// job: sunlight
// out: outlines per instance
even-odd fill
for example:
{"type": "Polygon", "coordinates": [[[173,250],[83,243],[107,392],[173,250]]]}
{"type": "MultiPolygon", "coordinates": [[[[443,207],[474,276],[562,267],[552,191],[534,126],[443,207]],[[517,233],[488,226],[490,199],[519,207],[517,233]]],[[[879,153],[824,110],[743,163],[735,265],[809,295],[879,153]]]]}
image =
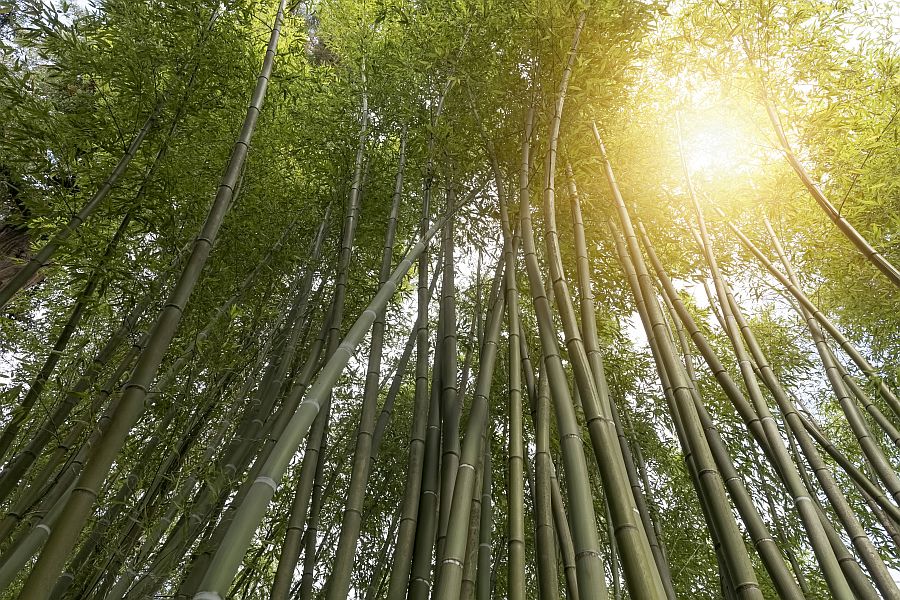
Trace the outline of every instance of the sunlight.
{"type": "Polygon", "coordinates": [[[684,140],[684,149],[687,166],[692,171],[724,170],[734,165],[739,149],[733,134],[723,122],[705,123],[701,126],[688,133],[684,140]]]}
{"type": "Polygon", "coordinates": [[[682,118],[682,144],[688,170],[693,174],[709,177],[715,174],[729,174],[746,173],[754,169],[753,145],[736,119],[728,119],[707,114],[694,114],[687,118],[682,118]]]}
{"type": "MultiPolygon", "coordinates": [[[[680,143],[687,168],[692,175],[702,178],[717,178],[724,175],[739,176],[751,176],[760,172],[765,164],[782,158],[777,150],[755,124],[754,113],[759,108],[735,95],[733,90],[717,82],[690,72],[683,72],[666,78],[666,86],[675,99],[680,143]]],[[[677,157],[679,142],[676,136],[673,140],[677,157]]]]}

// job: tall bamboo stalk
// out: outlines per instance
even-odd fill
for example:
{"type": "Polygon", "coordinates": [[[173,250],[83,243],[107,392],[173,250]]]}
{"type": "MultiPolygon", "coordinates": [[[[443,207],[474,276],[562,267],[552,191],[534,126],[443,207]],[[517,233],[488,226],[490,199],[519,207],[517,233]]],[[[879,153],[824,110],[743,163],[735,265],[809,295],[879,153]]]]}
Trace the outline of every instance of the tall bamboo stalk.
{"type": "MultiPolygon", "coordinates": [[[[797,414],[796,410],[779,383],[736,302],[731,297],[729,301],[735,318],[756,364],[759,375],[775,399],[784,415],[792,433],[796,435],[804,454],[811,465],[817,465],[815,473],[830,499],[841,499],[834,495],[838,489],[827,469],[823,468],[821,460],[797,424],[797,414]]],[[[800,460],[795,460],[800,475],[809,496],[833,551],[847,582],[856,596],[863,597],[872,597],[874,590],[847,549],[820,505],[800,460]]],[[[842,515],[843,511],[838,509],[838,514],[842,515]]],[[[730,292],[726,287],[726,291],[730,297],[730,292]]]]}
{"type": "MultiPolygon", "coordinates": [[[[823,337],[815,323],[810,331],[825,367],[826,374],[836,394],[853,433],[860,445],[866,458],[875,469],[876,473],[896,502],[900,501],[900,479],[887,461],[883,453],[873,440],[867,426],[850,398],[840,374],[832,362],[823,337]]],[[[891,398],[896,401],[892,393],[876,375],[872,367],[809,300],[789,278],[780,273],[753,243],[735,226],[729,222],[729,226],[744,244],[791,293],[805,310],[815,317],[817,322],[832,335],[866,374],[873,374],[885,399],[894,408],[891,398]]]]}
{"type": "MultiPolygon", "coordinates": [[[[202,532],[205,525],[214,521],[222,511],[236,474],[243,472],[252,457],[253,444],[259,441],[264,419],[259,416],[269,412],[276,396],[272,391],[272,382],[279,364],[275,359],[281,351],[285,338],[290,312],[286,303],[281,309],[282,317],[274,324],[259,353],[259,359],[235,397],[246,402],[232,413],[225,413],[223,422],[236,421],[230,442],[220,449],[212,477],[204,481],[189,509],[184,512],[151,563],[147,574],[132,587],[125,596],[128,600],[147,597],[155,593],[174,564],[181,559],[202,532]],[[255,386],[257,392],[249,394],[255,386]]],[[[325,328],[309,350],[307,359],[283,407],[299,400],[317,366],[327,329],[327,319],[325,328]]],[[[146,554],[150,553],[158,540],[166,533],[165,529],[154,529],[145,546],[146,554]]],[[[192,491],[193,484],[182,488],[180,493],[186,495],[192,491]]]]}
{"type": "MultiPolygon", "coordinates": [[[[485,439],[482,460],[482,471],[481,496],[479,522],[478,550],[477,555],[478,561],[476,585],[476,600],[490,600],[493,586],[492,581],[496,574],[496,570],[493,566],[492,553],[492,528],[493,524],[492,485],[493,468],[491,458],[491,432],[488,431],[485,439]]],[[[509,587],[517,584],[510,581],[509,587]]]]}
{"type": "Polygon", "coordinates": [[[573,303],[565,280],[560,250],[555,232],[552,185],[546,185],[544,196],[545,207],[544,216],[548,234],[548,260],[556,298],[566,333],[569,356],[574,368],[577,388],[581,393],[582,404],[603,481],[604,495],[609,507],[616,544],[622,555],[622,564],[627,586],[633,595],[650,598],[668,596],[639,513],[618,435],[612,416],[612,410],[597,331],[590,268],[579,197],[573,174],[569,166],[569,189],[572,208],[582,327],[578,327],[573,303]]]}
{"type": "Polygon", "coordinates": [[[570,506],[579,590],[591,590],[601,599],[607,598],[607,590],[587,465],[581,439],[581,430],[569,390],[567,375],[562,363],[550,302],[545,291],[537,256],[531,214],[528,172],[533,114],[533,109],[529,109],[526,121],[525,135],[522,150],[522,171],[520,175],[520,217],[524,257],[538,326],[544,360],[556,413],[570,506]]]}
{"type": "MultiPolygon", "coordinates": [[[[271,592],[269,597],[282,599],[287,598],[296,563],[301,551],[301,540],[309,499],[312,492],[313,477],[299,477],[290,509],[278,565],[271,592]]],[[[317,367],[324,346],[327,333],[331,328],[331,313],[329,313],[323,328],[315,350],[310,352],[296,387],[297,394],[302,396],[317,367]]]]}
{"type": "Polygon", "coordinates": [[[414,538],[414,544],[407,596],[408,600],[426,600],[431,589],[432,558],[437,527],[440,451],[440,359],[443,322],[442,315],[443,311],[439,311],[437,327],[435,332],[434,353],[431,371],[431,386],[428,393],[428,408],[423,458],[423,469],[420,493],[418,500],[419,509],[414,538]]]}
{"type": "Polygon", "coordinates": [[[556,553],[556,544],[552,510],[550,435],[550,399],[549,386],[545,372],[542,368],[538,379],[537,410],[535,426],[535,479],[536,545],[539,591],[539,599],[544,600],[559,600],[559,584],[556,553]]]}
{"type": "MultiPolygon", "coordinates": [[[[418,302],[416,326],[416,360],[413,414],[410,435],[408,466],[401,506],[401,514],[396,543],[393,555],[387,598],[391,600],[404,600],[409,584],[419,511],[419,498],[423,483],[423,471],[425,459],[426,434],[429,418],[428,359],[428,315],[429,293],[425,286],[428,278],[428,252],[423,252],[418,261],[418,302]]],[[[429,208],[426,196],[419,228],[422,233],[428,228],[429,208]]]]}
{"type": "MultiPolygon", "coordinates": [[[[301,340],[309,330],[310,321],[306,319],[314,268],[318,261],[325,229],[325,221],[320,226],[310,264],[302,278],[303,283],[296,292],[286,319],[284,340],[277,355],[273,357],[269,379],[260,387],[258,411],[251,422],[252,430],[244,438],[250,443],[243,462],[252,464],[248,472],[248,478],[252,478],[259,469],[283,431],[289,418],[299,403],[302,390],[293,385],[274,415],[270,414],[284,393],[284,379],[293,362],[301,340]]],[[[213,549],[217,546],[228,527],[236,509],[250,488],[245,482],[230,499],[228,507],[200,551],[196,552],[179,588],[178,597],[188,597],[192,594],[207,568],[213,549]]],[[[309,379],[299,381],[304,390],[309,379]]]]}
{"type": "Polygon", "coordinates": [[[378,311],[383,309],[409,270],[414,260],[422,253],[432,237],[445,222],[446,217],[441,219],[413,246],[347,333],[335,352],[322,368],[318,377],[307,393],[288,423],[283,434],[273,448],[241,505],[238,509],[221,545],[215,554],[198,593],[194,595],[195,600],[213,600],[222,598],[231,582],[255,530],[265,513],[267,507],[277,488],[276,481],[282,478],[296,449],[303,440],[355,349],[368,331],[374,321],[378,311]]]}
{"type": "Polygon", "coordinates": [[[890,517],[894,523],[900,525],[900,510],[886,495],[882,488],[874,483],[869,477],[858,468],[844,455],[834,445],[816,425],[810,415],[795,411],[802,426],[816,443],[835,461],[861,491],[870,496],[890,517]]]}
{"type": "MultiPolygon", "coordinates": [[[[373,470],[379,455],[382,442],[384,438],[384,434],[391,420],[393,414],[395,401],[406,378],[409,360],[416,345],[417,335],[417,329],[416,322],[414,322],[402,355],[396,364],[386,396],[373,433],[370,473],[373,470]]],[[[427,295],[429,304],[436,286],[441,271],[437,270],[427,290],[427,295]]],[[[382,388],[386,386],[386,382],[381,385],[382,388]]]]}
{"type": "MultiPolygon", "coordinates": [[[[462,581],[469,521],[478,461],[482,460],[489,421],[489,406],[488,401],[494,370],[505,303],[502,294],[493,302],[480,354],[479,369],[464,438],[460,447],[460,456],[449,516],[446,544],[435,587],[434,600],[447,600],[459,598],[462,581]]],[[[496,277],[500,278],[504,266],[499,262],[496,277]]],[[[486,464],[485,469],[491,468],[486,464]]]]}
{"type": "MultiPolygon", "coordinates": [[[[482,576],[487,572],[487,578],[490,579],[491,565],[488,560],[486,571],[482,571],[479,561],[482,548],[480,540],[484,532],[482,526],[485,521],[486,513],[482,513],[482,504],[486,497],[489,501],[490,492],[485,493],[484,485],[488,476],[485,472],[485,455],[491,451],[486,442],[481,461],[476,465],[475,484],[473,488],[472,505],[469,518],[465,557],[460,592],[460,600],[475,600],[476,591],[476,585],[483,580],[482,576]]],[[[492,537],[488,534],[488,540],[492,537]]]]}
{"type": "Polygon", "coordinates": [[[850,598],[852,594],[838,563],[810,497],[792,460],[766,400],[763,396],[737,322],[728,299],[725,286],[708,233],[706,221],[682,150],[681,156],[683,172],[699,228],[702,245],[701,249],[710,272],[725,324],[726,332],[736,356],[742,377],[754,410],[759,416],[768,444],[771,455],[775,460],[780,474],[791,496],[809,538],[818,562],[831,592],[838,598],[850,598]]]}
{"type": "Polygon", "coordinates": [[[710,516],[715,524],[715,531],[720,541],[724,558],[734,591],[739,598],[762,598],[760,589],[741,535],[726,497],[722,478],[716,467],[695,408],[689,384],[677,359],[671,342],[666,335],[665,324],[653,291],[653,286],[646,268],[629,214],[621,195],[598,130],[594,124],[593,129],[618,214],[624,230],[628,249],[635,266],[647,309],[660,350],[660,355],[671,382],[676,402],[697,467],[698,476],[708,502],[710,516]]]}
{"type": "Polygon", "coordinates": [[[87,282],[80,293],[55,341],[53,346],[19,406],[13,413],[12,419],[6,424],[0,437],[0,460],[4,459],[31,410],[39,398],[46,384],[64,353],[86,310],[101,280],[102,271],[127,229],[131,221],[132,214],[130,210],[123,219],[112,238],[108,243],[99,263],[92,271],[87,282]]]}
{"type": "MultiPolygon", "coordinates": [[[[366,148],[369,132],[369,116],[366,63],[364,58],[360,66],[361,100],[357,149],[353,166],[352,180],[345,213],[335,277],[335,293],[332,302],[325,356],[326,361],[330,360],[338,348],[343,323],[352,252],[360,214],[361,197],[366,168],[365,159],[366,148]]],[[[304,534],[305,546],[305,560],[300,591],[302,598],[308,598],[311,592],[313,563],[318,542],[317,532],[322,500],[322,479],[324,475],[325,448],[330,418],[332,394],[330,390],[313,424],[303,459],[295,497],[294,510],[305,519],[307,526],[304,534]]],[[[292,564],[297,559],[285,556],[279,562],[292,564]]],[[[291,548],[291,553],[300,550],[291,548]]]]}
{"type": "Polygon", "coordinates": [[[25,583],[20,597],[29,600],[43,600],[47,598],[69,552],[75,544],[101,486],[109,471],[129,432],[143,411],[144,401],[151,382],[177,329],[183,310],[199,278],[226,213],[258,119],[273,66],[286,1],[280,0],[261,72],[240,134],[234,148],[214,202],[177,285],[153,327],[148,344],[139,357],[134,373],[125,390],[109,428],[95,449],[66,504],[65,517],[51,535],[46,546],[25,583]]]}
{"type": "MultiPolygon", "coordinates": [[[[385,328],[385,313],[384,308],[377,316],[373,325],[370,341],[368,365],[355,450],[353,456],[347,499],[331,575],[327,585],[327,600],[344,600],[349,594],[351,571],[362,524],[362,506],[368,482],[373,432],[375,426],[385,328]]],[[[380,267],[379,286],[384,285],[390,275],[397,221],[402,197],[406,139],[405,134],[401,142],[399,163],[380,267]]]]}
{"type": "Polygon", "coordinates": [[[591,438],[606,496],[609,502],[618,546],[622,550],[625,579],[632,594],[644,598],[665,598],[665,592],[632,496],[615,428],[610,415],[608,390],[597,338],[586,246],[584,242],[583,229],[576,228],[576,253],[578,257],[579,288],[582,294],[582,326],[587,333],[583,341],[563,267],[555,214],[555,180],[559,132],[568,83],[585,17],[582,11],[556,97],[551,123],[544,169],[543,212],[547,259],[554,296],[565,334],[565,342],[591,438]]]}
{"type": "MultiPolygon", "coordinates": [[[[644,296],[635,267],[623,240],[611,218],[608,225],[614,241],[619,262],[625,273],[636,302],[636,307],[642,324],[647,335],[648,344],[659,374],[662,390],[683,455],[686,469],[696,492],[700,507],[717,561],[722,594],[725,598],[734,599],[736,595],[720,539],[711,514],[708,492],[701,483],[695,456],[676,402],[673,386],[657,340],[656,333],[647,308],[648,300],[655,301],[654,295],[644,296]]],[[[644,486],[650,489],[645,477],[644,486]]],[[[676,360],[674,364],[678,368],[679,364],[676,360]]],[[[643,472],[646,476],[646,467],[643,472]]]]}
{"type": "MultiPolygon", "coordinates": [[[[726,485],[754,542],[755,547],[782,598],[803,598],[803,594],[786,568],[780,552],[729,457],[727,451],[697,393],[696,383],[693,387],[695,404],[711,447],[716,448],[715,458],[726,480],[726,485]]],[[[771,455],[770,445],[758,417],[727,373],[677,294],[642,226],[639,226],[645,249],[662,285],[665,300],[671,304],[674,314],[681,320],[675,322],[679,333],[682,326],[688,330],[712,370],[729,398],[736,405],[741,405],[741,414],[752,414],[754,418],[746,423],[750,431],[758,440],[767,455],[771,455]],[[756,428],[751,427],[751,422],[756,428]]]]}
{"type": "MultiPolygon", "coordinates": [[[[521,327],[516,276],[516,257],[519,241],[517,234],[512,231],[504,184],[492,147],[490,151],[500,207],[501,225],[504,241],[504,284],[507,307],[508,337],[508,513],[508,595],[510,600],[525,600],[525,579],[524,452],[523,429],[522,364],[520,332],[521,327]]],[[[490,469],[489,452],[486,456],[486,469],[490,469]]],[[[481,510],[486,510],[483,502],[481,510]]]]}
{"type": "MultiPolygon", "coordinates": [[[[441,467],[435,573],[435,581],[439,580],[446,539],[454,488],[460,459],[460,433],[461,403],[458,394],[458,356],[456,290],[454,260],[455,241],[453,219],[446,222],[442,237],[443,267],[441,293],[441,300],[444,322],[441,344],[441,467]]],[[[456,199],[456,189],[451,181],[446,189],[446,201],[448,210],[452,210],[456,199]]]]}
{"type": "MultiPolygon", "coordinates": [[[[829,481],[823,487],[859,555],[882,594],[887,598],[900,598],[900,591],[885,566],[875,547],[865,532],[843,494],[833,481],[829,481]]],[[[763,220],[778,255],[792,283],[796,286],[798,281],[778,238],[767,219],[763,220]]],[[[807,311],[803,312],[811,331],[817,331],[816,339],[817,344],[823,337],[811,315],[807,311]]],[[[827,369],[829,360],[834,365],[834,356],[823,342],[820,347],[829,350],[821,356],[827,369]]],[[[810,463],[814,471],[825,469],[825,465],[819,460],[816,464],[810,463]]],[[[732,296],[729,292],[729,301],[736,305],[732,296]]],[[[835,374],[833,372],[831,378],[834,385],[835,374]]],[[[814,459],[819,457],[815,454],[814,459]]]]}

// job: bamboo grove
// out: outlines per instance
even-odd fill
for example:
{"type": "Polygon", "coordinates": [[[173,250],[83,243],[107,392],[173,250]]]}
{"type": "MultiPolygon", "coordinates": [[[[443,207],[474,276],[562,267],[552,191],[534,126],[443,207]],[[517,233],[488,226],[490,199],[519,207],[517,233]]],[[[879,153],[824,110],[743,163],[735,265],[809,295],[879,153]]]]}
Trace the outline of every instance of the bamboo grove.
{"type": "Polygon", "coordinates": [[[850,0],[536,2],[358,0],[103,0],[70,4],[21,0],[0,5],[3,56],[0,79],[0,598],[67,599],[487,600],[900,598],[900,154],[900,16],[892,4],[850,0]]]}

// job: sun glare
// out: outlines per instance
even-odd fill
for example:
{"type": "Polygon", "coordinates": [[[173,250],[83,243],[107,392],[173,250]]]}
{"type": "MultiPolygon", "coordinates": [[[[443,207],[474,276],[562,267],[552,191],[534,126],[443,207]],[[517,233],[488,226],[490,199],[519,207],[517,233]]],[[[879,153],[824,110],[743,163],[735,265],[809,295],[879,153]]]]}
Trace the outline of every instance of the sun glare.
{"type": "Polygon", "coordinates": [[[692,174],[706,176],[745,173],[753,169],[755,163],[752,145],[746,133],[736,121],[719,117],[711,118],[707,115],[699,115],[692,119],[684,119],[682,123],[682,145],[687,167],[692,174]]]}

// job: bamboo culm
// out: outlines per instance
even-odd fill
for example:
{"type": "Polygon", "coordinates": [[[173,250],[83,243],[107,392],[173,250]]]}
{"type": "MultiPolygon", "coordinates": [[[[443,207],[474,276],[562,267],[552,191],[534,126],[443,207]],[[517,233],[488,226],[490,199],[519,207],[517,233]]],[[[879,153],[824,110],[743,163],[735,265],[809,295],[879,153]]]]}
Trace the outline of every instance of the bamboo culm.
{"type": "Polygon", "coordinates": [[[665,327],[639,247],[630,216],[620,193],[596,125],[593,129],[620,220],[624,229],[626,242],[637,272],[638,279],[651,322],[660,348],[660,356],[670,377],[677,408],[683,419],[685,431],[697,466],[697,472],[709,503],[710,516],[715,524],[714,530],[719,538],[733,588],[738,598],[763,598],[740,532],[726,498],[722,478],[715,466],[712,455],[695,410],[693,398],[682,367],[675,357],[674,348],[666,336],[665,327]]]}
{"type": "Polygon", "coordinates": [[[726,329],[726,333],[734,350],[742,377],[754,410],[759,416],[771,455],[775,459],[778,470],[793,500],[828,586],[836,598],[852,598],[848,583],[842,573],[836,557],[827,539],[825,532],[797,470],[791,459],[780,432],[763,396],[748,353],[726,294],[725,284],[719,270],[707,229],[706,221],[689,172],[686,161],[682,151],[682,167],[698,225],[702,252],[711,275],[726,329]]]}
{"type": "MultiPolygon", "coordinates": [[[[352,465],[347,499],[331,575],[327,587],[327,600],[344,600],[349,592],[352,567],[362,524],[362,507],[368,478],[377,408],[385,327],[385,312],[383,308],[376,318],[372,329],[366,378],[363,395],[362,407],[352,465]]],[[[400,156],[391,209],[387,227],[379,277],[379,286],[384,285],[390,275],[398,215],[402,196],[406,138],[401,141],[400,156]]]]}
{"type": "Polygon", "coordinates": [[[580,590],[592,590],[601,599],[607,598],[606,583],[587,464],[581,437],[581,430],[569,390],[568,378],[562,362],[549,299],[545,291],[537,256],[530,210],[528,171],[533,113],[533,109],[529,109],[526,122],[522,164],[526,169],[520,176],[520,217],[524,258],[536,316],[545,365],[556,414],[570,506],[572,512],[571,525],[576,561],[577,585],[580,590]]]}
{"type": "MultiPolygon", "coordinates": [[[[479,367],[470,413],[461,447],[460,458],[449,516],[445,550],[435,589],[435,600],[459,599],[462,581],[469,521],[478,462],[483,456],[489,416],[489,396],[505,304],[502,293],[493,304],[480,354],[479,367]]],[[[497,277],[501,276],[504,266],[500,263],[497,270],[497,277]]]]}
{"type": "MultiPolygon", "coordinates": [[[[423,483],[426,438],[429,416],[428,359],[428,309],[430,293],[426,288],[429,260],[427,251],[421,254],[418,260],[418,274],[416,334],[416,359],[413,413],[408,454],[408,467],[401,504],[401,515],[393,557],[387,596],[388,600],[404,600],[410,583],[410,575],[419,511],[419,498],[423,483]]],[[[420,235],[424,235],[428,227],[429,215],[428,195],[426,194],[419,225],[420,235]]]]}
{"type": "Polygon", "coordinates": [[[65,517],[54,530],[24,585],[21,596],[24,600],[46,600],[69,552],[75,544],[101,486],[129,432],[143,411],[144,401],[151,382],[177,329],[183,310],[201,274],[227,210],[259,116],[273,65],[284,12],[285,0],[280,1],[259,79],[239,137],[213,204],[177,284],[152,329],[149,341],[139,357],[132,378],[128,383],[108,429],[94,450],[67,502],[64,511],[65,517]]]}
{"type": "Polygon", "coordinates": [[[198,592],[194,595],[195,600],[213,600],[222,598],[231,582],[252,536],[266,509],[277,487],[276,481],[282,478],[292,456],[308,432],[312,423],[353,353],[373,323],[379,310],[390,300],[401,280],[409,270],[412,263],[425,248],[445,219],[440,219],[410,250],[344,337],[338,348],[322,368],[316,380],[288,423],[283,434],[275,445],[241,505],[238,509],[221,545],[216,553],[198,592]]]}

